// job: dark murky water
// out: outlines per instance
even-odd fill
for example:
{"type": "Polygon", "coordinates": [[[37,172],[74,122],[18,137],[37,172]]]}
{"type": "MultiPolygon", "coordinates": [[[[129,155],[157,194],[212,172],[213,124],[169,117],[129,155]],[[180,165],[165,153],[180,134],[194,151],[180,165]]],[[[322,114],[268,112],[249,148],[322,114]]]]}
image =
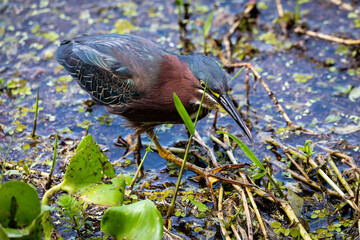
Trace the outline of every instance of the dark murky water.
{"type": "MultiPolygon", "coordinates": [[[[171,1],[83,1],[40,1],[1,1],[0,6],[0,62],[0,155],[2,159],[13,135],[14,141],[7,161],[22,162],[30,162],[40,155],[38,169],[48,169],[53,150],[52,146],[55,132],[59,130],[61,149],[84,136],[86,121],[91,124],[88,132],[93,135],[98,143],[109,148],[106,154],[112,162],[123,156],[124,149],[113,146],[113,141],[119,134],[125,137],[132,131],[123,127],[124,121],[116,116],[107,116],[104,107],[97,105],[88,107],[82,103],[90,97],[68,78],[65,70],[61,69],[54,58],[54,52],[61,40],[84,34],[100,34],[114,32],[134,34],[145,37],[172,51],[178,51],[179,37],[176,5],[171,1]],[[36,92],[36,87],[40,87],[40,111],[36,134],[40,136],[36,143],[28,137],[32,130],[36,92]]],[[[272,23],[277,16],[275,1],[263,1],[256,32],[247,42],[259,51],[252,57],[246,56],[243,60],[250,62],[256,66],[279,100],[294,123],[324,134],[318,137],[303,134],[273,133],[281,128],[287,127],[285,121],[276,111],[263,88],[258,83],[256,92],[250,92],[250,106],[246,105],[243,80],[245,76],[244,72],[231,83],[232,95],[242,106],[243,115],[251,121],[252,131],[255,138],[255,152],[260,159],[271,154],[261,142],[261,134],[274,135],[283,139],[286,143],[294,146],[303,144],[308,139],[331,146],[340,139],[345,139],[356,148],[347,153],[358,161],[360,130],[360,95],[340,94],[350,87],[360,87],[360,68],[355,59],[351,57],[353,48],[326,41],[290,33],[286,40],[280,36],[280,28],[272,23]],[[287,49],[286,44],[299,42],[299,47],[287,49]]],[[[351,14],[326,1],[318,0],[300,5],[301,18],[310,28],[326,34],[344,36],[354,39],[360,39],[360,27],[351,14]]],[[[189,25],[189,35],[196,48],[193,52],[202,52],[202,22],[213,8],[214,1],[194,1],[194,13],[190,19],[197,21],[189,25]]],[[[230,24],[221,24],[221,17],[232,16],[242,12],[247,1],[238,0],[218,2],[213,26],[210,32],[214,37],[221,36],[229,30],[230,24]]],[[[149,177],[158,175],[157,185],[167,182],[175,182],[177,178],[168,176],[166,162],[155,152],[150,154],[143,165],[149,177]]],[[[163,145],[170,146],[175,142],[188,139],[184,126],[162,126],[158,132],[159,139],[163,145]]],[[[208,144],[212,146],[208,133],[213,121],[213,114],[198,123],[198,130],[208,144]]],[[[226,126],[232,134],[242,134],[229,116],[221,115],[217,125],[226,126]]],[[[283,1],[284,10],[294,11],[296,1],[283,1]]],[[[118,168],[119,172],[133,173],[137,167],[133,164],[126,168],[118,168]]],[[[247,161],[241,151],[236,151],[239,161],[247,161]]],[[[66,155],[59,154],[59,165],[63,165],[66,155]]],[[[185,186],[196,189],[197,183],[190,182],[185,186]]],[[[184,179],[195,174],[187,172],[184,179]]],[[[360,15],[358,3],[356,14],[360,15]]],[[[149,142],[149,138],[144,138],[144,142],[149,142]]]]}

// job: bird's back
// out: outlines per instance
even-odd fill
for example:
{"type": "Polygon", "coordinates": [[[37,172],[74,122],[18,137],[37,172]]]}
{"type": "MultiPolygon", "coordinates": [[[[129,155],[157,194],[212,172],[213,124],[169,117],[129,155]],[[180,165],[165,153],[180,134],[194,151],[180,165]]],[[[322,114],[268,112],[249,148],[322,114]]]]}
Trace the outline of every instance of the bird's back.
{"type": "Polygon", "coordinates": [[[156,81],[156,77],[159,70],[159,64],[162,60],[162,56],[168,54],[151,42],[139,37],[116,34],[107,34],[109,35],[86,36],[79,37],[72,40],[64,40],[56,51],[56,59],[71,75],[79,84],[84,89],[96,100],[101,103],[111,107],[121,107],[140,97],[142,90],[146,88],[152,81],[156,81]]]}

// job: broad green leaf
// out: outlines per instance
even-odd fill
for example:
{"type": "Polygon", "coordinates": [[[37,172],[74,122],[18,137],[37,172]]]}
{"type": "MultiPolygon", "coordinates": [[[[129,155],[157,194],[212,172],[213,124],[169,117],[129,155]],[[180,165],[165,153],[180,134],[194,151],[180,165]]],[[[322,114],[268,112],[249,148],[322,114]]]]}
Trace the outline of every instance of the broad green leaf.
{"type": "Polygon", "coordinates": [[[290,230],[290,234],[293,238],[298,237],[299,233],[299,231],[295,228],[291,228],[290,230]]]}
{"type": "Polygon", "coordinates": [[[191,200],[190,198],[190,201],[196,206],[197,206],[199,211],[202,212],[209,211],[209,208],[204,204],[195,200],[191,200]]]}
{"type": "Polygon", "coordinates": [[[123,204],[123,200],[125,188],[125,181],[122,175],[112,179],[110,183],[94,184],[80,192],[81,197],[80,198],[87,202],[90,202],[95,204],[99,204],[103,206],[114,206],[123,204]]]}
{"type": "MultiPolygon", "coordinates": [[[[43,214],[42,221],[42,225],[44,234],[44,238],[47,240],[47,239],[51,239],[51,237],[54,233],[56,234],[57,232],[55,228],[51,219],[50,211],[45,211],[43,214]]],[[[58,234],[58,236],[60,236],[57,240],[63,240],[63,238],[58,234]]]]}
{"type": "Polygon", "coordinates": [[[40,221],[41,221],[41,212],[40,201],[38,197],[36,189],[32,186],[26,183],[19,181],[11,181],[4,184],[0,187],[0,239],[5,239],[10,238],[14,239],[18,238],[25,239],[42,239],[42,233],[40,221]],[[5,232],[7,237],[2,238],[5,232]]]}
{"type": "Polygon", "coordinates": [[[62,189],[67,191],[73,194],[78,192],[94,184],[101,183],[104,178],[112,178],[117,177],[112,166],[105,155],[100,149],[91,135],[87,135],[81,142],[76,150],[76,154],[72,157],[65,173],[64,180],[62,185],[62,189]]]}
{"type": "Polygon", "coordinates": [[[191,135],[195,133],[195,128],[191,119],[185,108],[179,98],[175,92],[173,95],[175,105],[178,112],[185,124],[191,135]]]}
{"type": "Polygon", "coordinates": [[[19,181],[11,181],[7,182],[0,187],[0,223],[3,227],[8,228],[19,228],[24,227],[30,225],[35,218],[41,213],[40,201],[35,188],[31,186],[26,183],[19,181]]]}
{"type": "Polygon", "coordinates": [[[7,235],[6,231],[1,225],[0,223],[0,239],[4,240],[8,240],[9,239],[7,235]]]}
{"type": "MultiPolygon", "coordinates": [[[[62,183],[50,189],[54,192],[61,191],[66,191],[71,194],[78,196],[86,201],[97,204],[111,206],[122,204],[124,191],[124,180],[122,176],[116,177],[115,171],[105,155],[101,150],[91,135],[87,135],[80,143],[76,150],[76,154],[72,157],[65,173],[64,180],[62,183]]],[[[52,233],[56,231],[51,221],[50,215],[49,211],[45,211],[43,215],[43,222],[45,237],[45,239],[50,239],[52,233]]],[[[47,204],[47,201],[43,199],[43,204],[47,204]]]]}
{"type": "Polygon", "coordinates": [[[212,11],[209,15],[204,25],[203,30],[203,35],[206,36],[207,36],[210,30],[212,23],[214,12],[212,11]]]}
{"type": "Polygon", "coordinates": [[[72,158],[67,168],[61,188],[61,189],[73,194],[79,195],[85,201],[97,204],[110,206],[121,205],[123,201],[125,182],[122,176],[117,177],[112,166],[91,135],[87,135],[81,142],[76,150],[76,154],[72,158]],[[106,182],[103,182],[105,179],[110,179],[106,182]]]}
{"type": "Polygon", "coordinates": [[[144,200],[129,205],[114,207],[109,208],[105,213],[101,221],[101,229],[102,231],[115,237],[118,239],[130,239],[134,240],[151,239],[157,240],[162,238],[163,232],[163,220],[161,215],[154,204],[149,200],[144,200]]]}
{"type": "Polygon", "coordinates": [[[237,143],[243,151],[248,158],[259,168],[263,170],[265,170],[265,169],[262,164],[251,150],[244,144],[241,141],[231,134],[223,131],[217,131],[217,133],[227,134],[225,135],[227,135],[237,143]]]}
{"type": "Polygon", "coordinates": [[[7,235],[10,239],[19,239],[23,240],[25,239],[38,240],[42,240],[43,238],[43,233],[42,229],[41,220],[42,215],[38,215],[38,217],[34,219],[32,223],[28,226],[24,228],[16,228],[18,229],[12,228],[5,228],[7,235]]]}

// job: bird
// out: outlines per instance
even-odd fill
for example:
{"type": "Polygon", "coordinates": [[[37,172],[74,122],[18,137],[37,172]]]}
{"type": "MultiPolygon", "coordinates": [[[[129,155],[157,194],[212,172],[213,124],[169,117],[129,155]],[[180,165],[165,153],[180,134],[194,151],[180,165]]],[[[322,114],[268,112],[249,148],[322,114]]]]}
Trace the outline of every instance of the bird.
{"type": "Polygon", "coordinates": [[[160,155],[167,160],[179,162],[174,155],[160,145],[153,131],[156,126],[163,124],[181,124],[183,121],[176,109],[172,95],[176,93],[193,121],[197,114],[203,93],[205,92],[199,119],[204,118],[211,110],[221,107],[232,117],[252,143],[253,141],[251,133],[235,108],[228,94],[228,83],[226,74],[216,61],[202,54],[182,55],[166,50],[146,39],[139,36],[112,33],[114,34],[80,36],[71,40],[62,41],[55,54],[56,59],[77,82],[95,101],[105,106],[108,112],[114,114],[122,116],[135,133],[137,149],[141,140],[140,135],[145,132],[152,138],[160,155]]]}

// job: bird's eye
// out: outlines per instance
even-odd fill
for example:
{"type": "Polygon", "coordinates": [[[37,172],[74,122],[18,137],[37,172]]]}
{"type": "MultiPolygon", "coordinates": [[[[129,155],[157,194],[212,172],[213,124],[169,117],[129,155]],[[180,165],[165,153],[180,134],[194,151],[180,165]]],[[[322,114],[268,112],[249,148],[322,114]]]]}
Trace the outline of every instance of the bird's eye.
{"type": "Polygon", "coordinates": [[[202,88],[205,88],[206,86],[205,81],[204,83],[201,79],[200,81],[200,84],[202,88]]]}

